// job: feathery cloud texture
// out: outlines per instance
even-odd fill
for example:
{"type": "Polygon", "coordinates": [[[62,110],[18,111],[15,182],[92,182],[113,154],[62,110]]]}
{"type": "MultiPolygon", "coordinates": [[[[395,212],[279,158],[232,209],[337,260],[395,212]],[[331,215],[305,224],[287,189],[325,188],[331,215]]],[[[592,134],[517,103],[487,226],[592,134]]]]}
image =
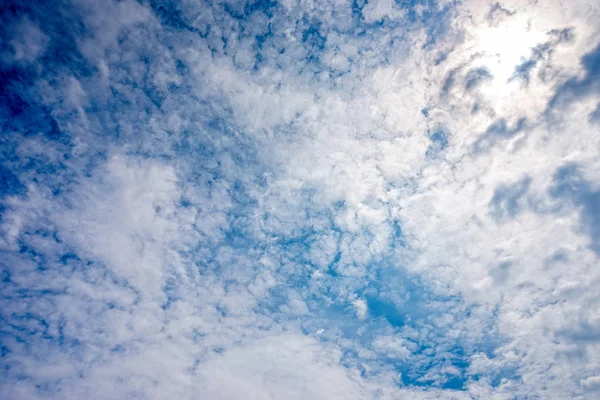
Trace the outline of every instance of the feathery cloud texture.
{"type": "Polygon", "coordinates": [[[68,0],[51,2],[8,2],[1,10],[0,85],[0,366],[0,399],[559,399],[590,399],[600,397],[600,123],[600,8],[594,1],[385,1],[114,1],[68,0]]]}

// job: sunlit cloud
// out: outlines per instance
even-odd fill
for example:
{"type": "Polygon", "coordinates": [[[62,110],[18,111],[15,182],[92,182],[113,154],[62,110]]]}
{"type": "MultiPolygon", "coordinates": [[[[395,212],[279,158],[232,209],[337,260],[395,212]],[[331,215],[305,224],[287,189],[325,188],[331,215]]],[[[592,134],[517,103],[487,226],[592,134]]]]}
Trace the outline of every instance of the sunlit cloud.
{"type": "Polygon", "coordinates": [[[457,399],[596,398],[600,392],[599,317],[600,151],[598,129],[600,102],[600,12],[593,2],[449,1],[224,2],[108,1],[77,0],[62,2],[11,2],[1,10],[0,84],[0,289],[0,398],[5,399],[282,399],[457,399]]]}

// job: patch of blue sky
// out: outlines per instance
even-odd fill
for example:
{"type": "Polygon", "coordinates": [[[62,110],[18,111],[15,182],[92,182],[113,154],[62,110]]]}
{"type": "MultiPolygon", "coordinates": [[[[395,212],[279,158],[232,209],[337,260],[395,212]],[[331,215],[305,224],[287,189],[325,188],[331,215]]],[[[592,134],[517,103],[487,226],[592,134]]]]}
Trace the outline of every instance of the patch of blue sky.
{"type": "MultiPolygon", "coordinates": [[[[435,326],[435,318],[448,313],[456,313],[460,308],[460,299],[437,296],[421,282],[410,278],[400,269],[373,263],[367,269],[376,271],[375,275],[358,278],[346,277],[337,272],[321,280],[322,290],[309,296],[307,302],[310,314],[302,316],[287,316],[296,319],[301,318],[306,333],[313,333],[321,329],[325,331],[320,337],[326,341],[343,338],[361,347],[371,347],[375,339],[381,335],[398,334],[413,341],[412,355],[407,359],[398,359],[381,354],[380,361],[393,367],[402,373],[403,383],[407,385],[444,387],[454,389],[461,389],[467,380],[470,355],[486,350],[493,358],[493,343],[497,343],[497,339],[491,336],[480,339],[480,343],[470,343],[468,351],[459,340],[450,340],[446,338],[445,328],[435,326]],[[358,297],[366,300],[368,311],[366,318],[356,319],[354,308],[342,293],[352,289],[358,297]],[[450,363],[458,372],[438,374],[441,363],[450,363]],[[408,331],[423,329],[429,332],[425,337],[411,335],[408,331]],[[446,354],[440,359],[436,356],[436,352],[446,354]]],[[[260,306],[278,315],[278,319],[286,319],[286,314],[279,311],[287,302],[285,287],[300,288],[311,285],[311,276],[305,271],[291,277],[280,286],[276,286],[260,306]]]]}
{"type": "MultiPolygon", "coordinates": [[[[433,133],[429,133],[429,138],[431,142],[426,152],[426,157],[435,157],[447,147],[449,143],[449,136],[442,127],[436,129],[433,133]]],[[[422,113],[427,117],[428,113],[427,109],[423,109],[422,113]]]]}

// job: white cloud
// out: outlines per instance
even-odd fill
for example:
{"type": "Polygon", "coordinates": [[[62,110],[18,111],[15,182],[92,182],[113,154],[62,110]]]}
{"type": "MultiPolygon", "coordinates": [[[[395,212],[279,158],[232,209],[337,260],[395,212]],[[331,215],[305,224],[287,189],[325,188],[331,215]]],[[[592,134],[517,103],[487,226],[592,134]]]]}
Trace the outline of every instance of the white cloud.
{"type": "Polygon", "coordinates": [[[333,348],[328,348],[305,336],[284,334],[271,337],[262,338],[221,354],[211,357],[203,366],[198,368],[198,385],[202,387],[200,394],[213,399],[236,399],[242,397],[252,399],[278,399],[282,398],[297,399],[311,398],[318,399],[344,398],[349,399],[367,398],[365,390],[360,384],[352,379],[345,368],[339,365],[340,353],[333,348]]]}
{"type": "Polygon", "coordinates": [[[581,384],[584,389],[591,391],[598,391],[600,388],[600,376],[592,376],[585,379],[581,380],[581,384]]]}
{"type": "MultiPolygon", "coordinates": [[[[473,398],[578,397],[597,389],[600,359],[596,354],[598,326],[597,257],[592,248],[594,230],[586,229],[586,205],[598,191],[598,136],[588,117],[598,104],[596,92],[549,116],[547,105],[562,83],[585,76],[580,59],[598,43],[597,12],[587,1],[570,4],[505,2],[495,12],[490,2],[469,1],[429,10],[425,6],[412,10],[425,24],[411,22],[410,13],[389,2],[368,2],[357,19],[350,3],[289,2],[271,11],[258,9],[247,23],[238,19],[242,4],[181,4],[180,11],[125,1],[113,4],[78,2],[88,34],[75,41],[93,71],[87,75],[68,68],[50,70],[31,86],[32,99],[66,137],[63,142],[25,129],[36,121],[14,126],[15,158],[5,162],[19,172],[26,193],[2,198],[1,245],[7,298],[1,302],[7,323],[7,365],[0,385],[11,398],[167,398],[473,398]],[[569,163],[580,165],[578,181],[566,182],[581,200],[552,195],[558,168],[569,163]],[[516,67],[534,56],[537,45],[548,45],[533,67],[528,82],[510,80],[516,67]],[[573,28],[573,40],[561,43],[552,31],[573,28]],[[259,62],[256,35],[262,38],[259,62]]],[[[15,57],[34,64],[56,33],[21,19],[31,38],[14,41],[15,57]]]]}
{"type": "Polygon", "coordinates": [[[403,16],[404,13],[394,7],[394,2],[387,0],[378,0],[380,1],[369,2],[363,7],[362,14],[364,19],[367,23],[371,23],[379,21],[385,17],[394,19],[403,16]]]}
{"type": "Polygon", "coordinates": [[[9,42],[13,49],[13,60],[19,62],[33,62],[41,56],[45,50],[48,39],[39,26],[25,17],[16,24],[12,33],[12,37],[9,42]]]}
{"type": "Polygon", "coordinates": [[[362,299],[357,299],[352,302],[352,303],[355,308],[356,315],[359,320],[363,320],[366,318],[368,311],[368,307],[366,302],[362,299]]]}

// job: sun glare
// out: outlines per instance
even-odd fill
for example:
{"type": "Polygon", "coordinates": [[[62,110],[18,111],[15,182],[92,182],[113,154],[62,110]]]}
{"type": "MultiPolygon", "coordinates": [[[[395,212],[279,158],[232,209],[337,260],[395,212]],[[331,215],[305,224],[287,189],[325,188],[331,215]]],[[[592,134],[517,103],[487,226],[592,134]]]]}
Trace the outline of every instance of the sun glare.
{"type": "Polygon", "coordinates": [[[532,27],[529,18],[525,15],[519,16],[515,15],[494,26],[483,24],[471,30],[472,52],[477,57],[472,64],[478,67],[486,68],[493,78],[480,89],[489,99],[499,103],[518,89],[519,82],[515,81],[509,82],[515,71],[515,68],[529,58],[534,47],[546,40],[546,35],[532,27]]]}

